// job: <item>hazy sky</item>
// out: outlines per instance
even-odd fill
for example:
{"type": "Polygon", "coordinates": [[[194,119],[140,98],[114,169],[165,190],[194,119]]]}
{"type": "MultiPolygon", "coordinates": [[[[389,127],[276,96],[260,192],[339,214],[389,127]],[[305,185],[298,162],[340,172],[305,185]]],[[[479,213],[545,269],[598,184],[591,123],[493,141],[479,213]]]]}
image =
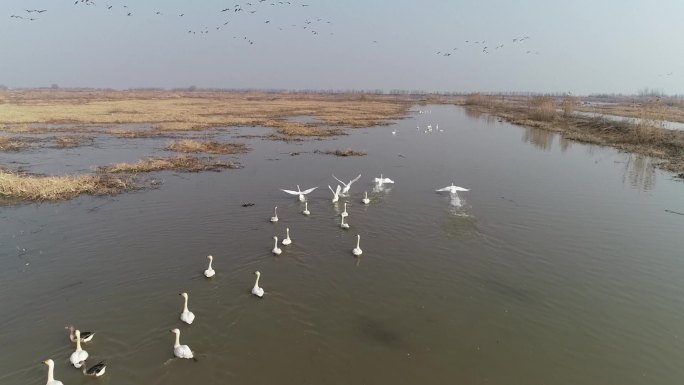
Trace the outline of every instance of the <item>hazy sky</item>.
{"type": "Polygon", "coordinates": [[[505,1],[481,0],[462,1],[386,0],[289,0],[291,4],[274,0],[212,0],[190,1],[95,0],[96,5],[74,4],[74,0],[1,0],[0,5],[0,83],[12,87],[39,87],[56,83],[63,87],[189,87],[320,89],[401,89],[433,91],[518,91],[590,93],[601,92],[633,93],[646,86],[670,93],[684,94],[684,0],[574,0],[568,1],[534,0],[505,1]],[[25,9],[47,9],[42,13],[27,13],[25,9]],[[243,11],[233,11],[239,2],[243,11]],[[513,43],[526,35],[529,39],[513,43]]]}

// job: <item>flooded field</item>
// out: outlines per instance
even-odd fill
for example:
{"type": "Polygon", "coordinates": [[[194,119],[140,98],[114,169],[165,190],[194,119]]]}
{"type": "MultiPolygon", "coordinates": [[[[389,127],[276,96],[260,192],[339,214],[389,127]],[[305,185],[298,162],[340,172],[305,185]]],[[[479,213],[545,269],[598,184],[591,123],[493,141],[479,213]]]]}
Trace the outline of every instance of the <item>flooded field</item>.
{"type": "MultiPolygon", "coordinates": [[[[552,132],[515,126],[450,106],[420,106],[407,118],[385,127],[350,130],[350,135],[288,143],[239,136],[270,134],[270,128],[228,128],[192,134],[200,139],[240,141],[250,145],[250,153],[223,157],[241,162],[241,169],[201,173],[151,173],[161,184],[156,188],[107,197],[83,197],[58,203],[26,204],[0,207],[0,302],[5,312],[0,337],[0,384],[42,384],[45,380],[44,358],[55,359],[55,377],[68,385],[94,383],[68,364],[72,350],[65,324],[98,333],[86,346],[92,364],[107,359],[107,374],[97,381],[103,384],[343,384],[680,384],[684,374],[684,237],[684,183],[657,169],[648,158],[564,140],[552,132]],[[351,196],[333,205],[327,185],[336,186],[332,173],[344,181],[363,175],[351,188],[351,196]],[[173,359],[173,337],[169,329],[181,329],[181,343],[190,345],[198,361],[173,359]],[[318,186],[308,197],[311,216],[302,216],[303,204],[278,189],[294,189],[318,186]],[[187,292],[196,319],[190,327],[179,320],[183,302],[178,293],[187,292]],[[293,241],[279,257],[271,254],[273,235],[283,237],[288,227],[293,241]],[[460,194],[460,203],[434,190],[454,183],[472,190],[460,194]],[[314,152],[349,148],[368,154],[342,158],[314,152]],[[261,300],[250,294],[257,269],[266,294],[261,300]],[[397,182],[379,190],[370,181],[381,174],[397,182]],[[217,275],[209,281],[202,274],[211,253],[217,275]],[[349,231],[339,228],[339,214],[347,200],[349,231]],[[362,257],[352,256],[358,233],[361,237],[362,257]],[[280,222],[268,222],[277,204],[280,222]],[[370,205],[361,204],[364,191],[369,191],[370,205]]],[[[88,171],[96,166],[167,154],[168,137],[128,139],[97,135],[89,145],[67,149],[45,148],[0,154],[2,164],[25,167],[31,172],[58,174],[88,171]]]]}

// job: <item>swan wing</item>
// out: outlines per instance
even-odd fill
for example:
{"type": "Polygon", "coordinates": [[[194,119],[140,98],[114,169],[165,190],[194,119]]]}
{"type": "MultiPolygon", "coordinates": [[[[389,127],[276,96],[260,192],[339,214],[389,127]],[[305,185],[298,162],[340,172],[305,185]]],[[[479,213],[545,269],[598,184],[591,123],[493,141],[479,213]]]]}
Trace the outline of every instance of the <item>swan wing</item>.
{"type": "Polygon", "coordinates": [[[385,178],[384,183],[395,183],[394,181],[389,178],[385,178]]]}
{"type": "Polygon", "coordinates": [[[451,186],[447,186],[449,187],[446,187],[435,190],[436,191],[438,192],[451,191],[451,186]]]}
{"type": "Polygon", "coordinates": [[[338,178],[333,175],[332,175],[335,180],[336,180],[340,183],[341,183],[346,186],[346,184],[342,181],[338,179],[338,178]]]}
{"type": "Polygon", "coordinates": [[[300,193],[301,192],[289,190],[283,189],[280,190],[282,191],[292,195],[299,195],[300,193]]]}
{"type": "Polygon", "coordinates": [[[341,190],[341,186],[339,185],[338,184],[336,190],[335,194],[338,195],[340,194],[341,190]]]}
{"type": "Polygon", "coordinates": [[[317,186],[312,188],[299,192],[301,193],[299,194],[305,195],[310,193],[319,187],[317,186]]]}
{"type": "Polygon", "coordinates": [[[457,186],[453,186],[453,191],[469,191],[471,190],[461,187],[457,186]]]}
{"type": "Polygon", "coordinates": [[[350,181],[349,184],[350,185],[355,182],[359,180],[361,178],[361,174],[359,174],[356,178],[350,181]]]}

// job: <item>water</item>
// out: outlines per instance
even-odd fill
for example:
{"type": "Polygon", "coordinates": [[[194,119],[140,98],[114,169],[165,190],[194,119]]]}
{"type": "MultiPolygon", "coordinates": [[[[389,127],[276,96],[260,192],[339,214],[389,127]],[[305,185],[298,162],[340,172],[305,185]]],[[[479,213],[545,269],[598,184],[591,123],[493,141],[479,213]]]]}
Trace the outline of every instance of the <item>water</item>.
{"type": "MultiPolygon", "coordinates": [[[[631,122],[638,122],[641,120],[637,118],[633,118],[617,115],[589,112],[578,111],[574,113],[581,116],[593,118],[599,118],[606,119],[612,121],[616,121],[620,122],[624,121],[631,122]]],[[[657,122],[658,127],[670,130],[684,130],[684,123],[661,120],[657,122]]]]}
{"type": "MultiPolygon", "coordinates": [[[[420,106],[431,114],[416,114],[391,126],[360,130],[330,140],[296,143],[250,140],[253,151],[239,157],[244,169],[196,174],[164,172],[155,175],[165,182],[161,188],[109,197],[84,197],[67,202],[0,207],[0,299],[4,314],[0,337],[0,384],[43,384],[47,370],[39,361],[54,358],[57,378],[68,385],[93,383],[67,364],[72,348],[63,327],[70,323],[98,333],[87,346],[91,365],[104,358],[110,364],[101,384],[275,384],[413,384],[417,383],[558,384],[679,384],[684,376],[684,256],[684,217],[664,210],[684,212],[684,184],[653,168],[649,159],[567,141],[554,134],[469,115],[462,109],[449,106],[420,106]],[[338,228],[341,205],[330,204],[333,173],[344,181],[363,173],[349,197],[349,231],[338,228]],[[173,327],[181,328],[181,341],[194,349],[199,362],[172,359],[173,327]],[[309,197],[310,218],[300,214],[303,205],[277,188],[295,189],[319,186],[309,197]],[[461,207],[433,190],[453,183],[472,190],[461,194],[461,207]],[[293,243],[278,258],[271,254],[273,234],[282,237],[289,226],[293,243]],[[312,152],[348,147],[369,152],[365,157],[337,158],[312,152]],[[180,323],[181,291],[189,292],[189,308],[198,316],[191,327],[180,323]],[[370,180],[381,173],[397,183],[373,194],[370,180]],[[256,269],[262,273],[263,300],[250,295],[256,269]],[[202,276],[208,254],[213,254],[217,276],[209,281],[202,276]],[[351,256],[357,233],[361,235],[362,257],[351,256]],[[443,132],[424,133],[425,126],[438,123],[443,132]],[[367,189],[373,202],[367,207],[359,202],[367,189]],[[281,222],[268,222],[277,203],[281,222]]],[[[95,147],[3,155],[3,162],[40,157],[38,169],[47,172],[82,170],[96,164],[95,150],[109,162],[128,161],[151,151],[160,156],[166,139],[125,140],[98,138],[95,147]],[[70,166],[57,165],[66,150],[70,166]]],[[[250,128],[213,133],[211,138],[222,139],[241,133],[268,132],[250,128]]]]}

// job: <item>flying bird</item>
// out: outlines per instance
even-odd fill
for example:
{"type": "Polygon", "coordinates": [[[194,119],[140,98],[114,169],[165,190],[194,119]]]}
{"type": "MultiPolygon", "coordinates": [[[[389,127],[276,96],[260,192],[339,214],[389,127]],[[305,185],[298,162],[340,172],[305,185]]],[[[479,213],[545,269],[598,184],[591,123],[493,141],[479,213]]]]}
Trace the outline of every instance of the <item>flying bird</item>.
{"type": "Polygon", "coordinates": [[[281,191],[285,192],[292,195],[298,195],[300,203],[306,201],[305,195],[306,195],[310,193],[315,190],[318,186],[302,191],[299,185],[297,185],[298,190],[297,191],[281,189],[281,191]]]}

